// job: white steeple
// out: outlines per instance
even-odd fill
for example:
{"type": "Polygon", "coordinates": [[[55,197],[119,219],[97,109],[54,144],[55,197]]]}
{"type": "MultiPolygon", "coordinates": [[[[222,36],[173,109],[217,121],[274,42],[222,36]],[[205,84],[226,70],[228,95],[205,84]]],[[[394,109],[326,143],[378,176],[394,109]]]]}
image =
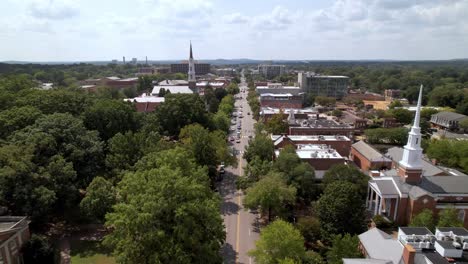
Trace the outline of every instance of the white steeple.
{"type": "Polygon", "coordinates": [[[414,123],[409,134],[407,143],[404,147],[404,150],[402,159],[399,163],[404,167],[408,169],[421,169],[422,149],[420,146],[421,144],[420,121],[420,116],[422,96],[422,91],[423,87],[421,84],[419,95],[414,123]]]}
{"type": "Polygon", "coordinates": [[[190,43],[190,54],[188,64],[188,82],[196,82],[195,73],[195,63],[193,57],[191,41],[190,43]]]}

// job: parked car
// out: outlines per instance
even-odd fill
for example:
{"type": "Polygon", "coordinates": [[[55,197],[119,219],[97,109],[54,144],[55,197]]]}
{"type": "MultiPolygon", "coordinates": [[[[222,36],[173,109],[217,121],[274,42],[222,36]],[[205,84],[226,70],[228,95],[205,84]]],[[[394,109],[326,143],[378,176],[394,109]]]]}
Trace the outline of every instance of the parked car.
{"type": "Polygon", "coordinates": [[[234,137],[230,136],[229,139],[229,141],[234,141],[235,140],[234,137]]]}
{"type": "Polygon", "coordinates": [[[250,112],[248,112],[247,115],[250,115],[250,112]]]}
{"type": "Polygon", "coordinates": [[[236,143],[240,143],[240,138],[237,138],[236,141],[236,143]]]}

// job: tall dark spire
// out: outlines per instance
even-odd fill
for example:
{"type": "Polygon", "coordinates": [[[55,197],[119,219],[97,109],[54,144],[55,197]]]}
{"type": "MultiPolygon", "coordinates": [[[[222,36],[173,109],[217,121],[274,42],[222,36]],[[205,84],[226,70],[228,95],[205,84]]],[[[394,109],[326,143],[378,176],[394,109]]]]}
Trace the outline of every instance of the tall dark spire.
{"type": "Polygon", "coordinates": [[[193,59],[192,47],[191,42],[190,40],[190,59],[193,59]]]}

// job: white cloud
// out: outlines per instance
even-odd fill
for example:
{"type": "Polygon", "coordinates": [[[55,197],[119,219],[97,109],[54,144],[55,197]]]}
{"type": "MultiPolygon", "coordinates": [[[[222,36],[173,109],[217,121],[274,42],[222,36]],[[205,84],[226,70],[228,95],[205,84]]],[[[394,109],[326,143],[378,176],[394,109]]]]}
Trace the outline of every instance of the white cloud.
{"type": "Polygon", "coordinates": [[[78,15],[79,11],[77,7],[71,1],[65,0],[36,0],[31,2],[29,6],[29,11],[32,16],[36,18],[43,19],[59,20],[64,19],[70,18],[78,15]]]}

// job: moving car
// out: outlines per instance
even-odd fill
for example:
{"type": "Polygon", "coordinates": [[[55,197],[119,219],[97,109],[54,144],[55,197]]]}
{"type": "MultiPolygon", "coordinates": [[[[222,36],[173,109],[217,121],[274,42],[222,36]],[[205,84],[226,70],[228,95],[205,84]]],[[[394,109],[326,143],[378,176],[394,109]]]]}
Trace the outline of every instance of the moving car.
{"type": "Polygon", "coordinates": [[[240,143],[240,138],[237,138],[236,141],[236,143],[240,143]]]}

